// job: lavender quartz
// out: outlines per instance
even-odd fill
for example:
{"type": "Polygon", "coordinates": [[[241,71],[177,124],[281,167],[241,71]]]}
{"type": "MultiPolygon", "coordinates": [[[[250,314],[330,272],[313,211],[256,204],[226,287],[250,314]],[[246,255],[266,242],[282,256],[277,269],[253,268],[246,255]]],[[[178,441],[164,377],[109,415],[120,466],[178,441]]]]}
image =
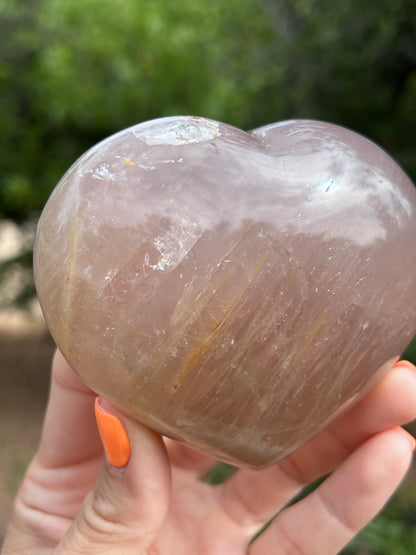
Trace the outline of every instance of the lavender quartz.
{"type": "Polygon", "coordinates": [[[304,120],[275,123],[248,133],[222,123],[195,117],[173,117],[142,123],[112,136],[88,151],[68,170],[52,194],[41,216],[35,247],[35,276],[39,298],[53,337],[74,370],[94,389],[142,422],[160,432],[231,463],[259,468],[282,458],[310,439],[386,372],[408,344],[416,330],[416,190],[402,170],[384,151],[358,134],[331,124],[304,120]]]}

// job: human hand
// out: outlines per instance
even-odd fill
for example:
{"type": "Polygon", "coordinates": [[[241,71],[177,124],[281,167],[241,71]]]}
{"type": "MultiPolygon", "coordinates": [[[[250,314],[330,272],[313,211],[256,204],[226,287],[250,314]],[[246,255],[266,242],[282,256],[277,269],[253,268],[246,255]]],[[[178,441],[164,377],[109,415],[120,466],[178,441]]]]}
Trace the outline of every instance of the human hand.
{"type": "Polygon", "coordinates": [[[113,422],[123,426],[129,440],[117,447],[108,435],[108,428],[103,424],[104,441],[109,449],[108,456],[113,463],[125,465],[120,468],[111,465],[107,457],[102,465],[103,449],[94,416],[95,395],[72,371],[58,352],[54,359],[50,397],[39,449],[28,469],[16,499],[12,517],[3,547],[3,555],[20,554],[115,554],[236,555],[335,554],[379,511],[400,483],[410,464],[415,442],[400,426],[416,417],[416,369],[409,362],[400,362],[362,400],[317,437],[286,459],[262,471],[240,469],[222,485],[212,486],[201,480],[215,464],[215,460],[171,440],[166,440],[120,412],[104,399],[99,402],[99,414],[116,416],[113,422]],[[283,510],[261,536],[250,544],[250,538],[309,482],[332,471],[331,476],[306,498],[283,510]]]}

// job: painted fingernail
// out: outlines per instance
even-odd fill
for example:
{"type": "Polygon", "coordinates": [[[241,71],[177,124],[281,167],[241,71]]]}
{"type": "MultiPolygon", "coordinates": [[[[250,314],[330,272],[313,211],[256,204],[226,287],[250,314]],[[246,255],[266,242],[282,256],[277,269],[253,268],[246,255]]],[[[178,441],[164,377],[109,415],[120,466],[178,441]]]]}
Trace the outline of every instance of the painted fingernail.
{"type": "Polygon", "coordinates": [[[410,362],[406,360],[400,360],[393,365],[393,368],[400,367],[406,367],[416,372],[416,367],[410,362]]]}
{"type": "Polygon", "coordinates": [[[123,425],[117,417],[105,411],[100,403],[101,398],[97,396],[95,403],[95,412],[98,428],[107,458],[110,464],[117,468],[125,466],[130,458],[131,449],[129,440],[123,425]]]}

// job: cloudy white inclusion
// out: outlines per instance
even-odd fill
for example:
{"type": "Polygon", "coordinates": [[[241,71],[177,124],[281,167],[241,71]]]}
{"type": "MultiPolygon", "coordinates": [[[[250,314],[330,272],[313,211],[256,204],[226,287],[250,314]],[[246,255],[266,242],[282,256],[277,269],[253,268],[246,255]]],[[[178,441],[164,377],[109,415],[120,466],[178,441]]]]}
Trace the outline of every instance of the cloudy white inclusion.
{"type": "Polygon", "coordinates": [[[156,237],[153,243],[159,254],[159,258],[157,264],[150,264],[150,257],[147,252],[145,256],[145,265],[155,270],[163,271],[167,269],[172,270],[177,267],[194,245],[201,235],[201,230],[196,223],[186,218],[177,216],[172,219],[172,223],[166,232],[156,237]]]}
{"type": "Polygon", "coordinates": [[[196,118],[177,118],[168,125],[163,119],[159,122],[151,121],[138,127],[133,130],[133,134],[139,139],[150,145],[182,145],[205,142],[216,138],[220,136],[219,129],[219,123],[214,121],[196,118]]]}

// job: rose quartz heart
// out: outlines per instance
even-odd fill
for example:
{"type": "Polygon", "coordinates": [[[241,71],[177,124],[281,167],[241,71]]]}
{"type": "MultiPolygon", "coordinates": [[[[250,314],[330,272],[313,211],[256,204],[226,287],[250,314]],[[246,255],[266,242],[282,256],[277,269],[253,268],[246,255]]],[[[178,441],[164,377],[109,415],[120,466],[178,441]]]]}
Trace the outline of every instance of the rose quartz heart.
{"type": "Polygon", "coordinates": [[[171,117],[139,124],[106,139],[83,155],[68,171],[53,192],[41,216],[35,247],[35,275],[39,298],[51,332],[67,360],[89,386],[153,429],[231,463],[261,468],[285,456],[314,436],[390,368],[416,332],[416,190],[404,173],[382,149],[356,133],[331,124],[302,120],[272,124],[248,133],[222,123],[195,117],[171,117]]]}

